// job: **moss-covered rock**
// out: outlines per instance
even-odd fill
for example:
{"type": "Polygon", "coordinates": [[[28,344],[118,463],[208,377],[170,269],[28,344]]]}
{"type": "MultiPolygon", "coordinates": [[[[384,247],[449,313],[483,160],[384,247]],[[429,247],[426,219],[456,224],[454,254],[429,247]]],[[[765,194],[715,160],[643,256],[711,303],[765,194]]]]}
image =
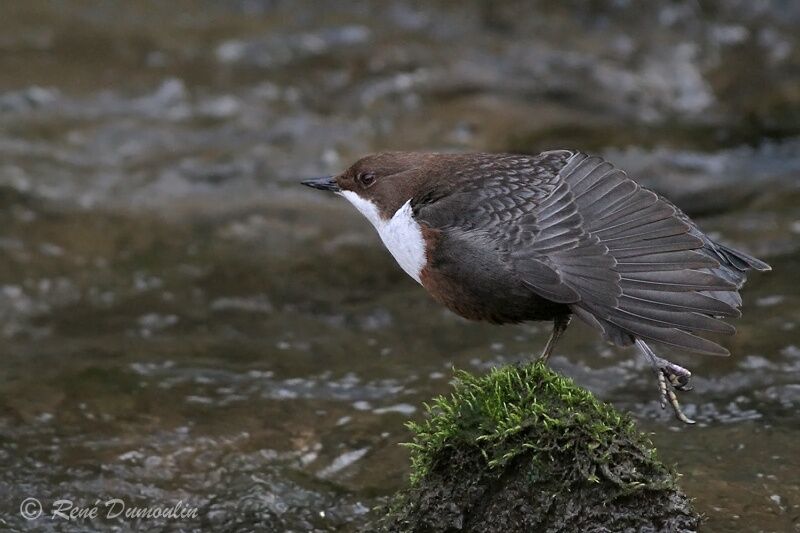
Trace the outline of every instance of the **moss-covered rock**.
{"type": "Polygon", "coordinates": [[[409,423],[415,438],[409,444],[412,464],[411,487],[395,496],[376,528],[386,531],[479,532],[548,532],[695,531],[700,519],[676,484],[676,474],[658,460],[651,441],[636,429],[633,421],[545,366],[532,364],[499,368],[481,378],[459,371],[453,395],[435,399],[423,424],[409,423]]]}

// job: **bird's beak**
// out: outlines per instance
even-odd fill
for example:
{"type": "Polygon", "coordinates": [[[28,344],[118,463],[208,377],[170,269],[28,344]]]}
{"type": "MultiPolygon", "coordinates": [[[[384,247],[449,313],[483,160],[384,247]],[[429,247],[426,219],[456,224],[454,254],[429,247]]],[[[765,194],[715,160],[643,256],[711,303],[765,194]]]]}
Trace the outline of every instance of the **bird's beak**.
{"type": "Polygon", "coordinates": [[[323,177],[305,180],[301,182],[304,185],[317,189],[327,191],[336,192],[340,192],[340,188],[337,183],[334,177],[330,176],[325,176],[327,177],[323,177]]]}

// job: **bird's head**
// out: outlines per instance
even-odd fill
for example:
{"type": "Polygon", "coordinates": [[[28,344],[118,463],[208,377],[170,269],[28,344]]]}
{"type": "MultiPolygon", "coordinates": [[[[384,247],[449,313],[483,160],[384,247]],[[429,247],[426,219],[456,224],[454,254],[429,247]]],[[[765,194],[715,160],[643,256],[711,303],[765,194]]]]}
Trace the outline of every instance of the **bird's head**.
{"type": "Polygon", "coordinates": [[[374,216],[384,221],[390,219],[398,209],[436,182],[441,174],[438,169],[443,162],[443,155],[428,153],[406,152],[385,152],[369,155],[359,160],[339,175],[306,180],[303,184],[316,189],[329,191],[342,195],[369,219],[375,224],[374,216]]]}

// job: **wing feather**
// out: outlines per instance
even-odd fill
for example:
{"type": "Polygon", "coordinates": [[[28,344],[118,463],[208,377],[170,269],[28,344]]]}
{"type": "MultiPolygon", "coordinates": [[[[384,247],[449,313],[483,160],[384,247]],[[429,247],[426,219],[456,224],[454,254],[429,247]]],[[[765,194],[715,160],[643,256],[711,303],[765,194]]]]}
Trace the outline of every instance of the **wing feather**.
{"type": "MultiPolygon", "coordinates": [[[[572,305],[573,309],[580,308],[579,316],[591,316],[590,324],[600,327],[608,339],[621,344],[630,344],[637,336],[693,352],[725,354],[726,350],[715,343],[693,334],[697,331],[730,334],[736,330],[718,317],[737,316],[738,310],[731,304],[736,299],[727,296],[736,292],[736,282],[718,274],[719,260],[702,251],[704,240],[692,231],[694,224],[680,216],[673,205],[629,179],[626,174],[597,157],[576,154],[565,166],[560,175],[573,193],[578,213],[583,216],[583,229],[607,250],[607,255],[614,258],[613,271],[619,275],[614,305],[599,304],[595,286],[590,297],[572,305]]],[[[570,274],[593,280],[598,277],[611,279],[600,274],[594,256],[574,256],[566,267],[570,274]]]]}
{"type": "Polygon", "coordinates": [[[577,316],[602,331],[607,340],[627,346],[638,337],[693,352],[726,356],[727,350],[716,343],[695,334],[699,332],[730,334],[736,330],[720,318],[739,316],[741,300],[737,290],[743,285],[748,269],[769,269],[766,264],[746,254],[713,242],[681,211],[665,199],[639,185],[604,159],[577,152],[555,151],[532,157],[484,154],[485,165],[473,169],[446,194],[435,195],[448,207],[425,211],[424,206],[418,208],[431,227],[450,229],[452,235],[470,235],[470,243],[484,243],[487,253],[495,253],[509,273],[517,277],[528,290],[554,302],[568,305],[577,316]]]}

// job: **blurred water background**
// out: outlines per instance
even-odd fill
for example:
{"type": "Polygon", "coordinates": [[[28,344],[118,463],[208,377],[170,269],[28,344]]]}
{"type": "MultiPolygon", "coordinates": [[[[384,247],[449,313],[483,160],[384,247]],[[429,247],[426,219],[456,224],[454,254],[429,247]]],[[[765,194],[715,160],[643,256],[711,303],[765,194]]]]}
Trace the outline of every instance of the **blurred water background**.
{"type": "Polygon", "coordinates": [[[452,366],[475,372],[527,358],[542,348],[550,325],[503,327],[467,323],[439,307],[394,264],[367,223],[345,203],[298,186],[299,179],[338,172],[359,156],[382,149],[531,152],[564,146],[598,152],[675,201],[713,235],[771,262],[774,272],[750,278],[737,337],[724,340],[733,358],[673,357],[695,373],[695,391],[682,395],[686,411],[700,426],[685,428],[659,408],[652,373],[632,352],[608,347],[590,329],[576,324],[558,347],[553,366],[636,418],[682,475],[684,488],[708,518],[707,531],[800,531],[800,290],[800,3],[790,0],[660,1],[438,1],[332,2],[260,0],[203,1],[33,0],[0,5],[0,504],[0,529],[50,531],[123,530],[166,531],[354,531],[366,525],[369,510],[407,482],[406,419],[421,417],[421,403],[448,390],[452,366]],[[135,505],[184,503],[199,508],[198,520],[25,521],[18,512],[24,497],[85,503],[113,496],[135,505]]]}

